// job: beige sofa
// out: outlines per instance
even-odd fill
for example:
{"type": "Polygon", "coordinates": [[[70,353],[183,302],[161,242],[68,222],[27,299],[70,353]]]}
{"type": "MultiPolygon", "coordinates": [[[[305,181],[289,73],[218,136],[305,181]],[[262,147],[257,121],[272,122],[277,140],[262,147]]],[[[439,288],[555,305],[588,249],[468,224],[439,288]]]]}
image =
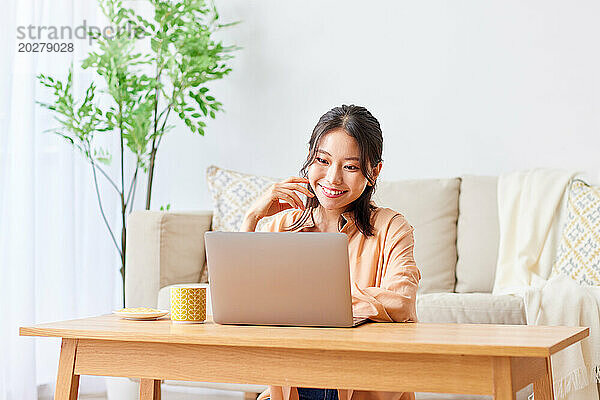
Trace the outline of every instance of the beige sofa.
{"type": "MultiPolygon", "coordinates": [[[[376,204],[394,209],[404,214],[415,229],[415,259],[422,273],[417,306],[420,322],[526,324],[523,301],[520,297],[509,295],[496,296],[492,294],[499,239],[496,193],[497,177],[464,176],[460,178],[407,180],[395,182],[380,182],[375,197],[376,204]]],[[[168,308],[168,291],[171,285],[206,280],[205,271],[204,233],[211,228],[211,212],[186,213],[145,211],[132,213],[128,221],[128,248],[126,272],[126,303],[127,307],[146,306],[168,308]]],[[[167,381],[166,385],[180,385],[220,388],[258,393],[264,387],[248,385],[230,385],[167,381]]],[[[459,399],[491,398],[488,396],[473,396],[418,393],[417,399],[459,399]]],[[[523,400],[532,390],[530,385],[517,394],[523,400]]]]}

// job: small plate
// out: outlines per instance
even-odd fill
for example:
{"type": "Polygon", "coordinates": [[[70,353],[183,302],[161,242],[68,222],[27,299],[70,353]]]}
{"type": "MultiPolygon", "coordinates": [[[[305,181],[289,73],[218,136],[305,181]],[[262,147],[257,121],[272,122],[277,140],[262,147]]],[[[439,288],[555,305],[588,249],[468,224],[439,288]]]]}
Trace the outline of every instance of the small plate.
{"type": "Polygon", "coordinates": [[[159,310],[156,312],[137,312],[117,311],[113,311],[113,313],[119,316],[124,319],[137,320],[154,320],[162,317],[168,314],[168,310],[159,310]]]}

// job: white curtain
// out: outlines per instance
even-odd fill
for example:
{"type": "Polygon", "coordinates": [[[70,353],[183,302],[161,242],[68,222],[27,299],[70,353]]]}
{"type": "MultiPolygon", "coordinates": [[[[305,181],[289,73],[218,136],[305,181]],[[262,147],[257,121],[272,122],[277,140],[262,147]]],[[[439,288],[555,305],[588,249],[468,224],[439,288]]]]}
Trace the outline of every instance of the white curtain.
{"type": "MultiPolygon", "coordinates": [[[[77,26],[84,23],[105,26],[95,0],[10,0],[2,4],[0,51],[3,59],[0,65],[0,364],[0,400],[37,400],[37,388],[46,384],[52,391],[56,377],[61,339],[19,337],[18,326],[108,313],[121,306],[121,292],[118,256],[100,217],[90,169],[80,154],[76,152],[61,137],[43,131],[56,125],[51,113],[35,104],[35,100],[50,101],[50,91],[39,84],[35,76],[42,72],[65,80],[70,63],[74,62],[74,94],[79,97],[91,78],[90,74],[81,74],[78,66],[89,50],[89,44],[83,39],[63,39],[74,46],[73,53],[18,53],[17,47],[20,42],[34,43],[49,40],[29,38],[17,39],[17,26],[77,26]]],[[[120,215],[114,199],[105,195],[107,218],[116,223],[120,215]]],[[[88,386],[98,386],[98,381],[88,379],[88,386]]],[[[83,378],[80,393],[86,392],[86,382],[83,378]]]]}

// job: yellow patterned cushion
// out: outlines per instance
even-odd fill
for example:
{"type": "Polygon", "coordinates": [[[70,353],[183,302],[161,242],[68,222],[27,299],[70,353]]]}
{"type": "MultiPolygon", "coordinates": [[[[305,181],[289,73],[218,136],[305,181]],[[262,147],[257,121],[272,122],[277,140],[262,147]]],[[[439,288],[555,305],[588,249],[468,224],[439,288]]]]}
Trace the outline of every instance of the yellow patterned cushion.
{"type": "Polygon", "coordinates": [[[552,275],[561,274],[567,275],[580,284],[592,286],[600,285],[600,188],[591,186],[580,180],[574,180],[570,187],[568,206],[568,213],[557,255],[556,262],[553,268],[552,275]]]}
{"type": "Polygon", "coordinates": [[[276,179],[242,173],[220,168],[215,166],[209,166],[207,169],[207,181],[213,200],[213,210],[212,231],[239,231],[245,214],[248,209],[259,196],[271,185],[277,181],[276,179]]]}

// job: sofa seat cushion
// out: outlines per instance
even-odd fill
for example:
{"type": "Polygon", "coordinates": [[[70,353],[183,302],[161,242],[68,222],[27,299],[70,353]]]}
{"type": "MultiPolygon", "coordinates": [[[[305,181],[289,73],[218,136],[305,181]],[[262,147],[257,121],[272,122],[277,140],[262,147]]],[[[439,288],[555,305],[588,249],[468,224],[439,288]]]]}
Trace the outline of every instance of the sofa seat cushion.
{"type": "MultiPolygon", "coordinates": [[[[515,295],[494,295],[490,293],[428,293],[417,295],[417,314],[419,322],[436,323],[476,323],[526,325],[526,319],[523,299],[515,295]]],[[[157,303],[159,309],[170,310],[170,288],[178,285],[169,285],[160,289],[157,303]]],[[[207,315],[212,315],[210,290],[207,289],[207,315]]],[[[203,285],[191,283],[184,286],[203,285]]]]}
{"type": "Polygon", "coordinates": [[[523,299],[515,295],[493,295],[489,293],[430,293],[417,295],[417,314],[419,322],[436,323],[464,323],[497,324],[526,325],[526,319],[523,299]]]}
{"type": "MultiPolygon", "coordinates": [[[[187,388],[202,388],[222,390],[243,392],[250,393],[260,393],[267,389],[269,386],[261,385],[245,384],[223,383],[197,382],[191,381],[169,380],[165,380],[164,384],[169,386],[169,387],[182,389],[187,388]]],[[[223,393],[223,398],[230,399],[232,398],[231,394],[223,393]]],[[[219,398],[218,394],[212,393],[211,398],[219,398]]],[[[201,398],[201,393],[198,393],[198,398],[201,398]]],[[[195,393],[192,391],[186,391],[190,393],[195,393]]]]}
{"type": "MultiPolygon", "coordinates": [[[[415,395],[416,400],[493,400],[493,395],[480,395],[458,394],[452,394],[421,392],[416,392],[415,395]]],[[[520,390],[516,394],[516,400],[528,400],[530,395],[533,393],[533,384],[531,384],[526,386],[520,390]]]]}
{"type": "MultiPolygon", "coordinates": [[[[494,295],[490,293],[428,293],[417,295],[417,314],[420,322],[437,323],[479,323],[525,325],[526,319],[523,299],[515,295],[494,295]]],[[[170,310],[170,288],[178,285],[169,285],[160,289],[157,303],[159,309],[170,310]]],[[[207,288],[207,315],[212,315],[210,290],[207,288]]],[[[188,286],[203,285],[191,283],[182,285],[188,286]]]]}

